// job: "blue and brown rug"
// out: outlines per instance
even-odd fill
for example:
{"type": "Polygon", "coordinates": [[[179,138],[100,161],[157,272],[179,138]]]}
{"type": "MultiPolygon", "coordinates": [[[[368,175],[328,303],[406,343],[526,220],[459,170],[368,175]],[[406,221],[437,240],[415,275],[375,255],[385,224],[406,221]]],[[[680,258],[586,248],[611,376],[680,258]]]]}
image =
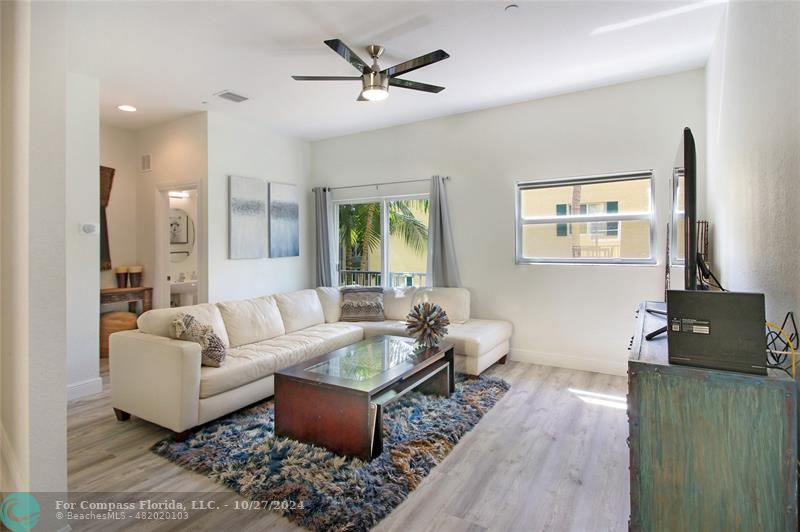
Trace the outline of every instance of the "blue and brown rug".
{"type": "Polygon", "coordinates": [[[297,524],[311,530],[368,530],[397,507],[434,467],[442,461],[465,433],[472,429],[511,387],[505,380],[489,376],[458,381],[455,394],[448,398],[410,393],[389,406],[384,414],[384,453],[370,462],[338,456],[324,449],[274,435],[274,411],[272,399],[230,415],[200,429],[182,443],[169,439],[158,442],[153,448],[154,452],[188,469],[205,475],[253,500],[290,501],[280,513],[297,524]]]}

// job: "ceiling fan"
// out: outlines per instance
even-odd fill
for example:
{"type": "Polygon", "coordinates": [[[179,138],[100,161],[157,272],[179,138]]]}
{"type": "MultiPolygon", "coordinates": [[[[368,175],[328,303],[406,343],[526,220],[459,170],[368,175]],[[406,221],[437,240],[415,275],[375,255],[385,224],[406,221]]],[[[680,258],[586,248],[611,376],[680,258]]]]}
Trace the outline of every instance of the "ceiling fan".
{"type": "Polygon", "coordinates": [[[380,68],[378,61],[384,50],[383,46],[375,45],[368,45],[366,49],[373,61],[371,67],[366,63],[351,49],[339,39],[324,40],[326,45],[342,57],[362,74],[358,76],[291,76],[296,81],[327,81],[358,80],[362,81],[362,90],[356,101],[379,101],[387,98],[389,86],[434,93],[440,93],[444,87],[397,78],[402,75],[448,58],[449,54],[440,49],[424,55],[385,69],[380,68]]]}

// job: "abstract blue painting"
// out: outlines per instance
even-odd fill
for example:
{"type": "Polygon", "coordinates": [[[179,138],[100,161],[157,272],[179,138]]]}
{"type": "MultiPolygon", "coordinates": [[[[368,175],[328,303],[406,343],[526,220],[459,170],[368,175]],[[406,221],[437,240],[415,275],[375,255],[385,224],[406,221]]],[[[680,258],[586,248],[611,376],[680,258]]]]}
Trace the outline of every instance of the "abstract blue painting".
{"type": "Polygon", "coordinates": [[[274,183],[269,183],[269,256],[273,258],[299,256],[299,204],[297,187],[293,185],[274,183]]]}
{"type": "Polygon", "coordinates": [[[267,254],[267,236],[268,226],[267,207],[268,193],[267,182],[263,180],[230,175],[229,180],[229,259],[243,259],[264,258],[267,254]]]}

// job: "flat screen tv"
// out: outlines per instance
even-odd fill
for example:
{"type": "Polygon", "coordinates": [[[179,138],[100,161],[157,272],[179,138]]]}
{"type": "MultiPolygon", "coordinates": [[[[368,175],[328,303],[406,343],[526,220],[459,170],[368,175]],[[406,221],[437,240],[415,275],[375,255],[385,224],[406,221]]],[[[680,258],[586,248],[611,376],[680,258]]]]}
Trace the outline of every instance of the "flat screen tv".
{"type": "MultiPolygon", "coordinates": [[[[698,290],[698,268],[696,210],[696,186],[697,182],[696,165],[696,150],[694,138],[690,128],[684,127],[683,136],[676,156],[674,172],[675,177],[682,173],[684,178],[682,190],[684,202],[684,239],[685,279],[684,286],[685,290],[698,290]]],[[[646,340],[651,340],[667,332],[668,327],[664,326],[646,335],[646,340]]],[[[666,317],[667,312],[662,310],[648,309],[649,313],[666,317]]],[[[702,263],[704,272],[707,268],[702,263]]],[[[667,262],[672,258],[666,257],[667,262]]]]}
{"type": "Polygon", "coordinates": [[[679,151],[679,158],[682,150],[682,160],[678,166],[683,168],[684,182],[683,190],[684,198],[684,232],[685,290],[697,290],[697,236],[696,185],[697,181],[696,164],[696,151],[695,142],[690,128],[686,127],[683,132],[683,149],[679,151]]]}

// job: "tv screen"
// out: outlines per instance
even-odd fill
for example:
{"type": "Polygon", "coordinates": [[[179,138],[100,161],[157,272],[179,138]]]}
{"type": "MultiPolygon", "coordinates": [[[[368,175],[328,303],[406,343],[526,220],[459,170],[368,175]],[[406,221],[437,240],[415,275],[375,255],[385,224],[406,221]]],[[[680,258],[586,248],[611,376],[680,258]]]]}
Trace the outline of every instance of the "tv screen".
{"type": "Polygon", "coordinates": [[[689,290],[697,290],[697,236],[696,185],[697,181],[696,166],[696,150],[694,138],[690,128],[686,127],[683,132],[681,145],[678,150],[676,165],[676,175],[682,171],[683,177],[684,222],[683,227],[684,233],[683,243],[684,241],[685,276],[684,289],[689,290]]]}

